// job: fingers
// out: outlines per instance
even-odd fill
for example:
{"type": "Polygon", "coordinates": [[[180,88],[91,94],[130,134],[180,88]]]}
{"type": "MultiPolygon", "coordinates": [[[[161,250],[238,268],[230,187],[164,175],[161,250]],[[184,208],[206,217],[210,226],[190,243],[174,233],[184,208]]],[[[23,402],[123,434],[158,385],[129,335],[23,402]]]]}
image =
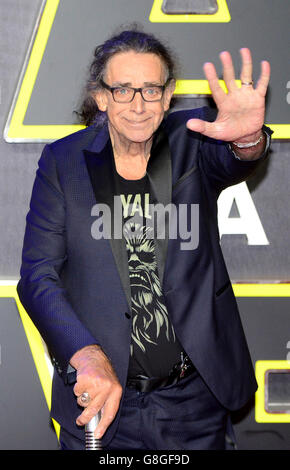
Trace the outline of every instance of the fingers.
{"type": "Polygon", "coordinates": [[[105,433],[108,428],[115,418],[118,411],[122,393],[121,387],[120,390],[115,390],[114,392],[106,402],[102,410],[102,416],[100,421],[95,431],[95,438],[101,438],[105,433]]]}
{"type": "Polygon", "coordinates": [[[103,414],[98,427],[99,438],[102,436],[115,417],[119,406],[122,394],[122,388],[114,371],[110,361],[102,350],[91,347],[86,347],[79,351],[72,357],[73,365],[77,370],[77,381],[73,389],[74,393],[77,397],[77,403],[85,409],[76,420],[77,425],[83,426],[88,423],[102,408],[103,414]],[[81,396],[85,391],[90,398],[88,402],[83,402],[81,396]]]}
{"type": "Polygon", "coordinates": [[[86,383],[82,383],[80,380],[76,382],[73,388],[73,391],[76,396],[78,401],[81,406],[86,406],[86,404],[82,404],[81,400],[80,402],[80,398],[83,392],[88,392],[88,388],[86,383]]]}
{"type": "Polygon", "coordinates": [[[236,90],[237,86],[235,80],[235,73],[231,56],[229,52],[228,51],[224,51],[220,53],[220,59],[222,63],[223,67],[223,74],[224,80],[228,90],[232,91],[236,90]]]}
{"type": "Polygon", "coordinates": [[[114,419],[117,413],[119,406],[122,394],[122,388],[119,384],[115,384],[111,388],[108,394],[106,390],[97,395],[95,399],[90,402],[85,409],[77,419],[76,421],[77,425],[82,426],[86,424],[102,409],[102,416],[100,421],[95,431],[95,437],[100,438],[103,436],[107,429],[114,419]]]}
{"type": "Polygon", "coordinates": [[[89,404],[87,406],[84,410],[78,417],[76,420],[76,424],[79,426],[83,426],[89,422],[94,416],[96,416],[100,409],[102,408],[103,404],[103,399],[97,398],[99,399],[95,399],[89,404]]]}
{"type": "Polygon", "coordinates": [[[271,70],[270,69],[270,65],[268,61],[262,61],[261,64],[261,74],[258,81],[256,88],[257,91],[263,96],[265,96],[267,92],[267,88],[269,83],[271,70]]]}
{"type": "Polygon", "coordinates": [[[250,50],[247,48],[241,48],[240,51],[241,56],[242,60],[242,66],[240,78],[242,83],[250,83],[252,80],[252,59],[250,50]]]}
{"type": "Polygon", "coordinates": [[[270,75],[270,66],[267,61],[263,61],[261,65],[261,74],[256,89],[252,85],[252,59],[250,50],[244,47],[240,51],[242,61],[241,72],[241,79],[244,84],[241,89],[236,85],[235,74],[231,56],[229,52],[225,51],[220,54],[220,57],[223,67],[224,80],[229,93],[225,93],[220,86],[215,67],[212,63],[206,63],[203,67],[211,89],[213,98],[215,100],[218,110],[217,119],[213,122],[208,122],[198,119],[190,119],[186,124],[188,129],[202,134],[214,139],[229,141],[236,140],[238,134],[245,136],[256,132],[261,126],[263,121],[265,108],[264,97],[266,93],[270,75]]]}
{"type": "Polygon", "coordinates": [[[215,137],[216,133],[215,132],[215,123],[213,123],[205,121],[198,119],[189,119],[186,124],[187,128],[191,130],[208,136],[209,137],[215,137]]]}
{"type": "Polygon", "coordinates": [[[202,134],[206,131],[206,128],[207,122],[199,119],[189,119],[186,124],[187,128],[193,131],[198,132],[202,134]]]}
{"type": "MultiPolygon", "coordinates": [[[[214,99],[218,107],[224,100],[226,95],[220,86],[218,77],[214,65],[211,63],[204,63],[204,72],[209,84],[214,99]]],[[[220,58],[223,68],[223,77],[227,88],[229,92],[237,90],[237,86],[235,77],[235,73],[231,55],[227,50],[220,53],[220,58]]],[[[249,48],[244,47],[240,49],[240,53],[242,61],[241,73],[240,76],[241,82],[246,84],[252,82],[252,78],[253,68],[251,52],[249,48]]],[[[262,61],[261,66],[261,73],[256,88],[263,98],[266,94],[270,78],[270,65],[268,61],[262,61]]],[[[251,86],[247,85],[244,89],[253,90],[251,86]]]]}
{"type": "MultiPolygon", "coordinates": [[[[204,63],[204,72],[209,84],[212,94],[217,106],[225,99],[225,94],[220,86],[218,77],[214,65],[211,63],[204,63]]],[[[237,86],[236,81],[235,72],[232,60],[231,55],[228,51],[224,51],[220,53],[220,59],[222,63],[223,69],[223,75],[224,81],[229,92],[237,90],[237,86]]],[[[250,50],[246,48],[242,48],[240,52],[242,57],[242,65],[241,80],[245,82],[251,82],[252,78],[252,62],[250,50]]]]}
{"type": "Polygon", "coordinates": [[[213,98],[218,106],[223,100],[225,96],[225,93],[220,86],[218,77],[216,71],[216,70],[213,64],[208,62],[209,63],[205,63],[203,69],[204,69],[204,73],[208,81],[212,94],[213,98]]]}
{"type": "MultiPolygon", "coordinates": [[[[240,51],[242,58],[242,62],[241,81],[248,83],[252,81],[252,62],[251,53],[248,48],[242,48],[240,51]]],[[[261,61],[261,73],[259,79],[257,83],[256,90],[264,97],[266,94],[270,78],[270,65],[268,61],[261,61]]]]}

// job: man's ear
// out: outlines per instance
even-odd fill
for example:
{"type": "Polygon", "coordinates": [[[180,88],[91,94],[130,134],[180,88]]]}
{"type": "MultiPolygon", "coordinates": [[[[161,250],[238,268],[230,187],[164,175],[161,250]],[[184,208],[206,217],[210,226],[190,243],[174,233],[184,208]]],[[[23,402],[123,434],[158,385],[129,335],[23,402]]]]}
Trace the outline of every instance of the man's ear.
{"type": "Polygon", "coordinates": [[[172,79],[169,84],[166,88],[164,92],[164,109],[166,112],[169,108],[172,97],[176,86],[176,83],[174,79],[172,79]]]}
{"type": "Polygon", "coordinates": [[[105,112],[107,109],[107,96],[105,92],[105,90],[101,89],[96,91],[95,92],[93,96],[98,106],[99,110],[105,112]]]}

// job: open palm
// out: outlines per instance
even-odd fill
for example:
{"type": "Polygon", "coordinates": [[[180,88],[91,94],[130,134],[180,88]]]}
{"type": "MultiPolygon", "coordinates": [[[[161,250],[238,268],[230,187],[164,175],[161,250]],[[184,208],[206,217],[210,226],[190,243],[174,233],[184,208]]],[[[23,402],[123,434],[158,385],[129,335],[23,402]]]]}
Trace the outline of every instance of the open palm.
{"type": "Polygon", "coordinates": [[[187,127],[192,130],[203,134],[212,138],[227,141],[251,141],[260,131],[264,122],[265,108],[265,97],[270,77],[270,64],[266,61],[261,62],[261,75],[255,89],[252,84],[252,64],[251,53],[249,49],[245,48],[240,50],[242,61],[241,79],[242,85],[240,88],[236,83],[234,69],[230,53],[225,51],[220,54],[220,58],[223,66],[223,76],[228,92],[227,93],[221,88],[215,67],[212,63],[208,63],[204,64],[204,72],[209,84],[214,99],[218,109],[217,119],[212,123],[197,119],[192,119],[187,122],[187,127]]]}

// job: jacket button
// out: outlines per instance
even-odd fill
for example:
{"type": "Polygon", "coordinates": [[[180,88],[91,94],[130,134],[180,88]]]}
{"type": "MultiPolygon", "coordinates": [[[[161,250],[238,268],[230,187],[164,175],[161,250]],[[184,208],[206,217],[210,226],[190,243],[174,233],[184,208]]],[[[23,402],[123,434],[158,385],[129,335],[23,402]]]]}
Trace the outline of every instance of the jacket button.
{"type": "Polygon", "coordinates": [[[125,314],[126,318],[130,319],[131,317],[131,315],[127,312],[125,312],[125,314]]]}

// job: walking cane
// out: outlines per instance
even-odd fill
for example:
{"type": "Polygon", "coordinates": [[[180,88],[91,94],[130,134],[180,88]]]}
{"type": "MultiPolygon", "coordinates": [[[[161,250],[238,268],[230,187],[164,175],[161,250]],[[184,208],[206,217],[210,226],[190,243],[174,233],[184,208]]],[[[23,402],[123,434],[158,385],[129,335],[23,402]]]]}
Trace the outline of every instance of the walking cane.
{"type": "MultiPolygon", "coordinates": [[[[102,450],[102,448],[101,439],[96,439],[94,436],[94,432],[101,418],[101,409],[97,414],[97,415],[92,418],[85,426],[85,450],[102,450]]],[[[81,395],[81,401],[84,403],[89,403],[90,399],[89,394],[85,392],[81,395]]]]}

